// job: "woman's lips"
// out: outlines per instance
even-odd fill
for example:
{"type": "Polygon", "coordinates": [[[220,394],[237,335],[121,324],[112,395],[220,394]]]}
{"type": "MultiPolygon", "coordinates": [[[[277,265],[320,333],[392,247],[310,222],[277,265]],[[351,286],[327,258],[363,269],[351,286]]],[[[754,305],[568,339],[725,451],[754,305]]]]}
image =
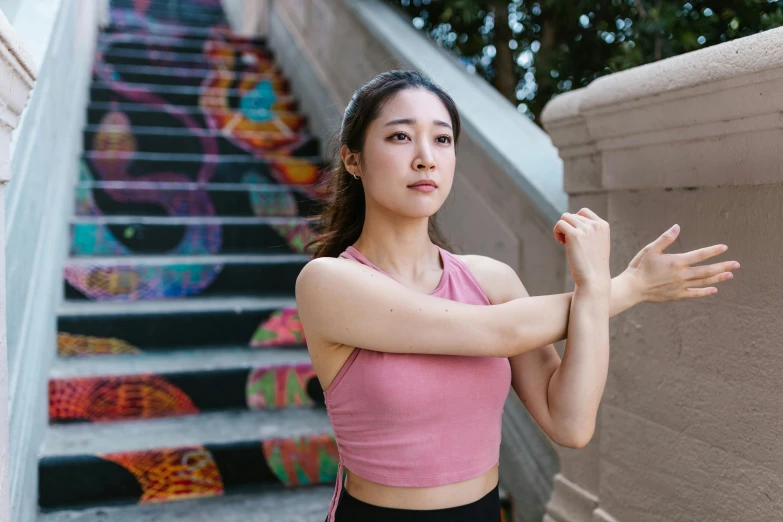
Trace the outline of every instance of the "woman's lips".
{"type": "Polygon", "coordinates": [[[421,185],[417,185],[408,187],[408,188],[419,191],[424,192],[430,192],[435,191],[436,187],[427,184],[423,184],[421,185]]]}

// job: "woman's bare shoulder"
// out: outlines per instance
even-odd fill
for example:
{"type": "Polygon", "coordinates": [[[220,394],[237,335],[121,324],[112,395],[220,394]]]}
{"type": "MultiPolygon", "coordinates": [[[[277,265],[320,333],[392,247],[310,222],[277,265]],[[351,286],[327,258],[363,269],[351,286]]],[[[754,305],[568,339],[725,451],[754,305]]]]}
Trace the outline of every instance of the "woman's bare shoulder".
{"type": "Polygon", "coordinates": [[[506,263],[490,257],[476,254],[456,255],[468,268],[477,280],[492,304],[500,304],[518,298],[520,294],[527,295],[525,288],[515,270],[506,263]]]}

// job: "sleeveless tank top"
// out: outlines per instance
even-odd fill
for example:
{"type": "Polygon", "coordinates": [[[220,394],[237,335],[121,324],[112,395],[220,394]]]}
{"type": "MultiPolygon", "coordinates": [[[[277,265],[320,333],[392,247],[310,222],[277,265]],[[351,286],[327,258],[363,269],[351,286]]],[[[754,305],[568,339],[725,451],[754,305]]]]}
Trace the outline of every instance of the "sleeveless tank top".
{"type": "MultiPolygon", "coordinates": [[[[333,522],[343,483],[343,475],[346,467],[359,476],[375,483],[393,486],[428,487],[463,481],[479,476],[493,467],[499,459],[503,407],[511,386],[511,371],[508,359],[496,357],[393,353],[381,352],[356,347],[323,395],[338,447],[338,465],[337,482],[330,506],[328,522],[333,522]]],[[[470,304],[489,305],[489,300],[464,262],[438,246],[443,266],[443,273],[437,288],[428,295],[470,304]]],[[[353,259],[394,279],[391,275],[375,266],[350,245],[339,257],[353,259]]]]}

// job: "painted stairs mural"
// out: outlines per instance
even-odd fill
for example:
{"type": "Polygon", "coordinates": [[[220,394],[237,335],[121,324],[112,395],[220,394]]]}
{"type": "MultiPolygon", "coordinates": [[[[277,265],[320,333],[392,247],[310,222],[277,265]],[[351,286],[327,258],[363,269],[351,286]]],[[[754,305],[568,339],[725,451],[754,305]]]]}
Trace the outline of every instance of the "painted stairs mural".
{"type": "MultiPolygon", "coordinates": [[[[316,505],[306,517],[292,514],[306,501],[291,497],[253,520],[324,520],[337,472],[337,450],[323,403],[323,393],[310,363],[294,300],[294,279],[311,254],[303,248],[314,232],[306,218],[318,212],[322,194],[317,185],[324,171],[316,141],[307,131],[307,122],[264,41],[232,35],[219,0],[111,0],[111,23],[98,38],[71,232],[71,253],[64,270],[65,302],[58,316],[57,359],[49,380],[49,429],[39,460],[41,520],[66,520],[66,512],[79,510],[85,520],[106,520],[102,508],[156,503],[163,510],[148,520],[167,520],[165,508],[182,500],[240,494],[270,496],[318,490],[316,505]]],[[[504,498],[504,520],[510,520],[510,503],[504,498]]]]}

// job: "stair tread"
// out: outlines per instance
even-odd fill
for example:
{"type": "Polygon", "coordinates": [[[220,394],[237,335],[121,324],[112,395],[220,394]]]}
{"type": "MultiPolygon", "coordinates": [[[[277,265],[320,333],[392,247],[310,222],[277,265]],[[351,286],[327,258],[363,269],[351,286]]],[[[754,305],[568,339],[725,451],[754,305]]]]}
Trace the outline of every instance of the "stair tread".
{"type": "Polygon", "coordinates": [[[78,266],[87,265],[92,266],[133,265],[170,265],[233,264],[262,264],[285,263],[303,263],[310,260],[311,256],[300,254],[221,254],[217,255],[190,254],[186,255],[142,255],[89,257],[83,256],[68,259],[66,266],[78,266]]]}
{"type": "Polygon", "coordinates": [[[106,225],[121,224],[158,225],[197,225],[208,224],[231,225],[288,225],[294,223],[308,223],[309,219],[302,217],[242,217],[220,216],[161,216],[105,215],[103,216],[74,216],[70,219],[71,224],[102,224],[106,225]]]}
{"type": "Polygon", "coordinates": [[[183,68],[172,68],[156,66],[138,66],[118,64],[96,64],[96,68],[106,67],[110,67],[111,70],[120,74],[127,73],[145,74],[152,76],[188,76],[206,79],[207,78],[233,77],[240,76],[245,79],[259,78],[258,80],[279,78],[283,76],[276,65],[270,65],[270,69],[265,72],[258,72],[227,70],[214,70],[183,68]]]}
{"type": "Polygon", "coordinates": [[[240,312],[244,310],[265,310],[295,307],[297,301],[292,297],[245,297],[218,296],[214,297],[193,297],[152,301],[92,301],[70,300],[64,301],[57,314],[63,316],[143,315],[160,314],[172,314],[194,312],[212,312],[229,311],[240,312]]]}
{"type": "Polygon", "coordinates": [[[322,522],[326,516],[334,488],[330,486],[312,486],[304,488],[288,489],[276,488],[256,493],[250,493],[165,503],[116,507],[97,507],[81,510],[66,510],[38,515],[37,522],[105,522],[109,520],[113,522],[245,522],[251,520],[255,522],[322,522]]]}
{"type": "Polygon", "coordinates": [[[151,33],[131,32],[103,33],[99,33],[98,42],[101,45],[112,45],[149,43],[163,45],[169,45],[173,47],[202,49],[205,43],[209,41],[226,44],[236,48],[249,47],[265,49],[263,44],[246,41],[227,42],[219,38],[193,38],[186,36],[183,37],[151,33]]]}
{"type": "MultiPolygon", "coordinates": [[[[157,126],[133,126],[127,127],[119,125],[103,124],[92,124],[84,126],[84,131],[89,132],[101,132],[106,133],[110,132],[125,133],[130,129],[132,134],[160,135],[168,135],[177,136],[181,135],[192,136],[204,135],[205,136],[223,136],[225,132],[221,129],[207,128],[189,128],[157,126]]],[[[248,135],[261,137],[271,135],[291,136],[296,135],[308,135],[307,131],[272,131],[245,130],[234,132],[238,135],[248,135]]]]}
{"type": "Polygon", "coordinates": [[[173,373],[243,368],[252,368],[277,365],[307,363],[311,361],[306,349],[288,348],[252,348],[245,346],[233,346],[196,349],[186,349],[106,356],[86,357],[57,357],[49,375],[52,379],[64,379],[81,377],[173,373]]]}
{"type": "Polygon", "coordinates": [[[278,163],[295,163],[310,162],[319,165],[323,160],[316,156],[299,156],[295,157],[285,156],[270,156],[266,158],[260,158],[253,156],[233,154],[234,155],[183,153],[130,152],[110,151],[106,152],[96,151],[85,151],[82,156],[87,159],[111,159],[115,160],[129,158],[135,162],[156,161],[191,162],[196,163],[248,163],[253,164],[271,161],[278,163]]]}
{"type": "Polygon", "coordinates": [[[323,408],[289,408],[271,411],[257,410],[231,410],[201,413],[197,415],[100,423],[57,424],[48,426],[46,434],[39,453],[40,457],[63,457],[79,455],[94,455],[108,453],[189,446],[224,444],[279,438],[289,438],[312,434],[333,433],[327,413],[323,408]]]}
{"type": "Polygon", "coordinates": [[[314,187],[310,185],[302,185],[267,183],[225,183],[191,182],[149,181],[124,180],[122,181],[81,181],[76,185],[76,189],[93,189],[100,188],[116,190],[126,188],[136,190],[140,189],[171,190],[221,191],[225,192],[238,191],[271,192],[288,192],[292,190],[299,190],[314,187]]]}
{"type": "MultiPolygon", "coordinates": [[[[155,83],[127,82],[122,82],[123,89],[135,90],[136,89],[143,89],[159,93],[193,94],[195,95],[215,97],[225,93],[241,96],[245,95],[249,91],[245,91],[235,88],[212,88],[209,92],[205,92],[204,88],[200,86],[180,85],[170,85],[155,83]]],[[[112,87],[104,85],[100,81],[93,83],[92,88],[108,89],[112,87]]],[[[275,99],[286,99],[294,97],[290,94],[283,94],[275,93],[275,99]]]]}

